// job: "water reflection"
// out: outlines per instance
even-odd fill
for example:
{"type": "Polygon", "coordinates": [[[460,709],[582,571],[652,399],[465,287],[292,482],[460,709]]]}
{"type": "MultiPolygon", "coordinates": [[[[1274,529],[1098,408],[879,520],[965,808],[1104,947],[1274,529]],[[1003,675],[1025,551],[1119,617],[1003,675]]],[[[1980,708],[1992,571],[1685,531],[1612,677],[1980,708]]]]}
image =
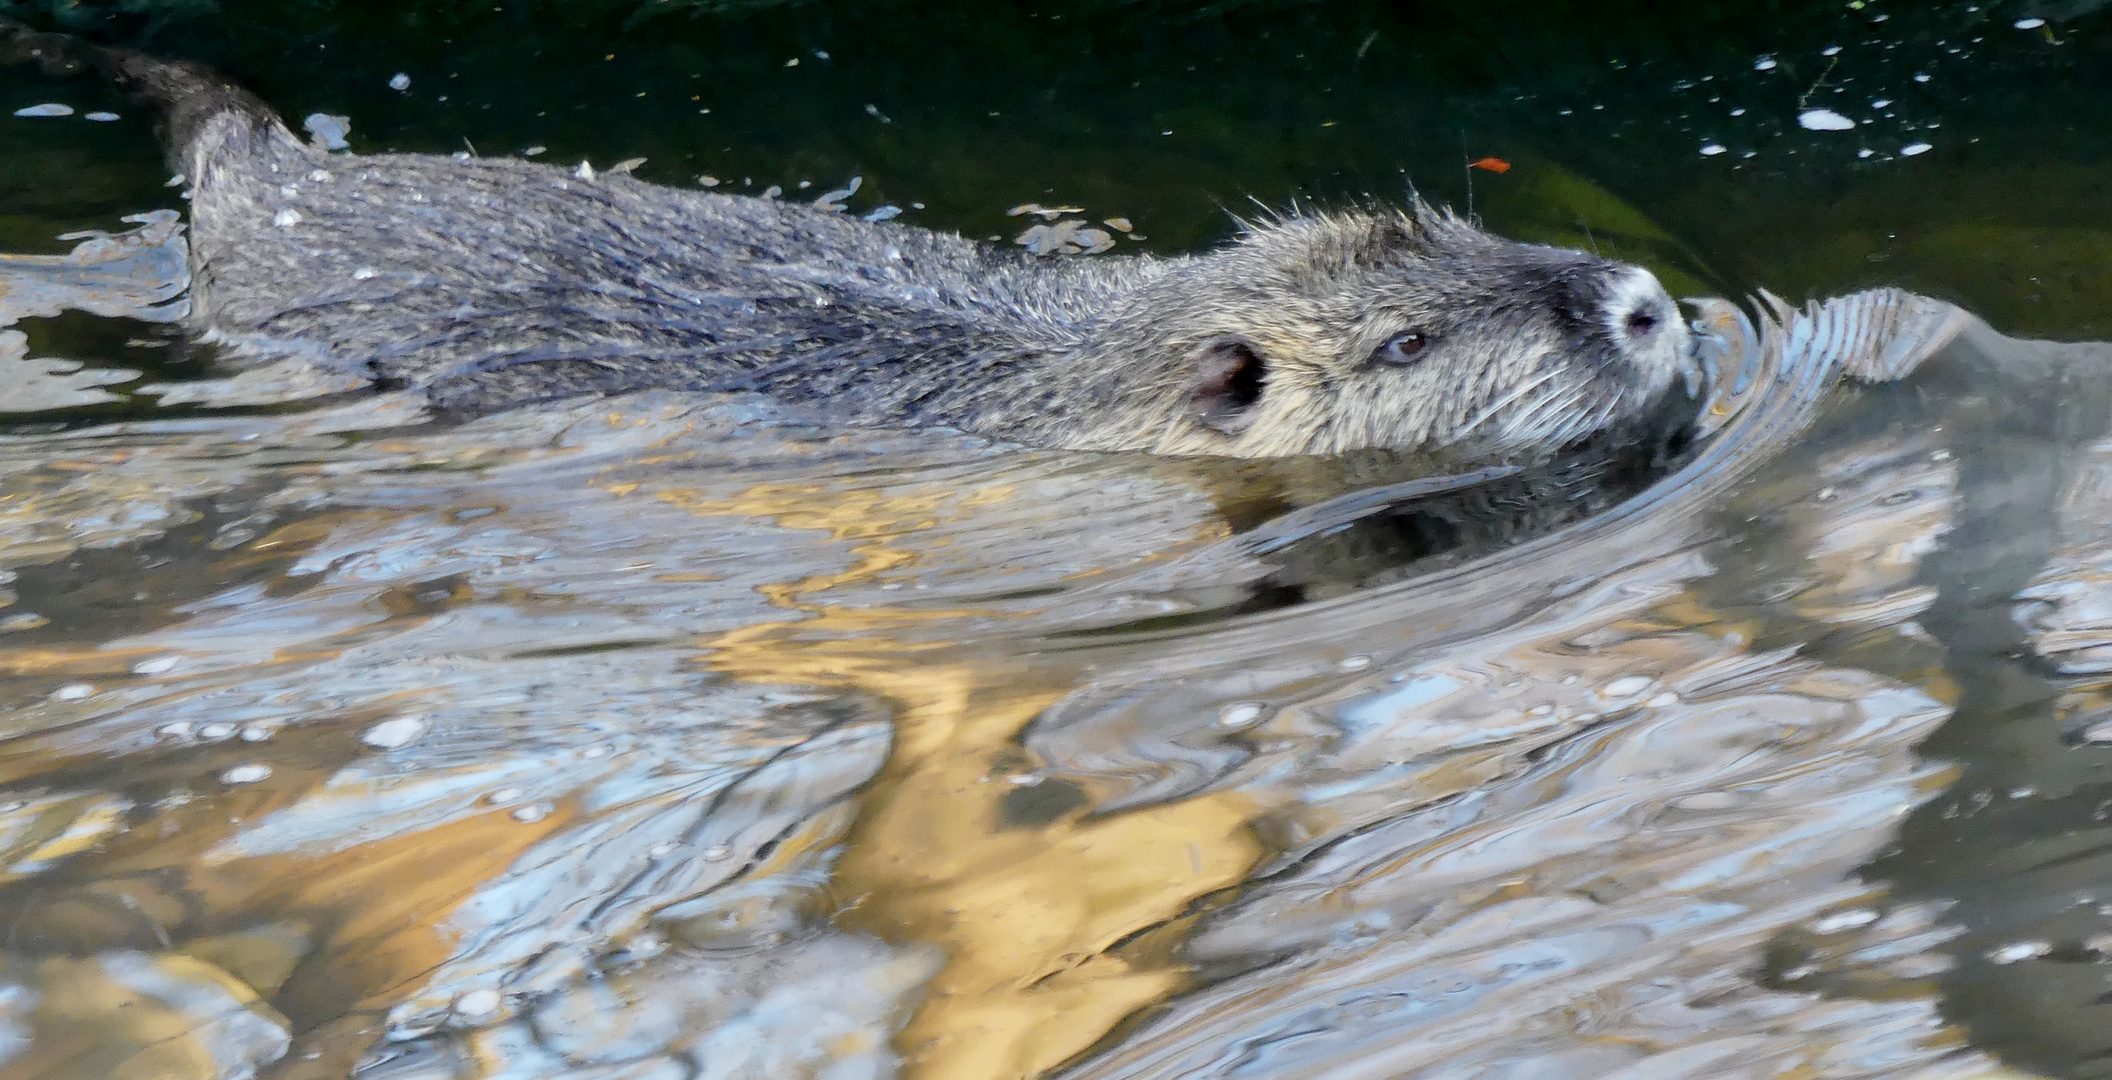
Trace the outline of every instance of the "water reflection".
{"type": "MultiPolygon", "coordinates": [[[[1618,490],[1606,474],[1488,472],[1372,493],[1369,461],[1277,475],[1276,496],[1241,502],[1211,466],[1127,456],[1026,453],[947,433],[841,433],[753,399],[641,394],[443,426],[403,395],[340,397],[289,372],[135,389],[130,419],[22,427],[0,439],[0,561],[8,570],[0,824],[0,1051],[10,1075],[501,1077],[1204,1075],[1977,1075],[1993,1068],[1937,1005],[1963,965],[2080,967],[2095,938],[2021,927],[2011,895],[1857,873],[1974,783],[1924,744],[1956,709],[1982,708],[1959,655],[1996,621],[2059,663],[2069,731],[2095,723],[2094,457],[2074,466],[2052,561],[1978,543],[1997,484],[1945,431],[1998,432],[2050,398],[2080,416],[2104,401],[2058,385],[2090,349],[2005,343],[1944,304],[1882,291],[1752,319],[1724,303],[1700,311],[1720,373],[1700,444],[1666,449],[1673,471],[1630,497],[1504,517],[1519,492],[1618,490]],[[1992,616],[1961,612],[1959,550],[2002,552],[2042,580],[1992,616]],[[2002,965],[1988,951],[2045,939],[2002,965]]],[[[2054,468],[2081,431],[2003,451],[2054,468]]]]}

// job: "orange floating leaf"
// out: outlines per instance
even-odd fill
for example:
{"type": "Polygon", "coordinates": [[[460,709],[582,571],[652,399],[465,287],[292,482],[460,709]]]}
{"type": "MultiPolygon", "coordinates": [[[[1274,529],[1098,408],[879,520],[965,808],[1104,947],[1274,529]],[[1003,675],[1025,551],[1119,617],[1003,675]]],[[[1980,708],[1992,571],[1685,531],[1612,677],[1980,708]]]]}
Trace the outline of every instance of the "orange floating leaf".
{"type": "Polygon", "coordinates": [[[1470,167],[1501,174],[1509,171],[1512,167],[1508,161],[1492,156],[1471,162],[1470,167]]]}

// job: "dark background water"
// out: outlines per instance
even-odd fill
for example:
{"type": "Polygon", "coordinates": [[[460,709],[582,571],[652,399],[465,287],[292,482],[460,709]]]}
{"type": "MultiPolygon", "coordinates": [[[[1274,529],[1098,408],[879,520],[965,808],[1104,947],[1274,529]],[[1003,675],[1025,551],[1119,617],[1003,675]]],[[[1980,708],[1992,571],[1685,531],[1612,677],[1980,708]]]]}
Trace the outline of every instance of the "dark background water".
{"type": "MultiPolygon", "coordinates": [[[[556,160],[648,158],[639,175],[677,184],[707,173],[738,189],[820,193],[862,175],[853,210],[897,203],[924,224],[1010,238],[1022,226],[1004,210],[1031,201],[1131,219],[1146,248],[1181,251],[1225,236],[1235,215],[1300,199],[1398,198],[1410,184],[1516,235],[1585,243],[1654,263],[1685,288],[1824,295],[1882,281],[1957,300],[2010,332],[2073,338],[2111,335],[2101,114],[2112,95],[2112,22],[2091,3],[1676,3],[1624,0],[1592,5],[1164,0],[993,5],[895,0],[858,4],[751,0],[515,0],[408,3],[222,0],[22,0],[2,6],[36,21],[211,62],[249,82],[295,117],[317,109],[352,116],[354,147],[509,153],[544,145],[556,160]],[[1850,133],[1800,129],[1799,104],[1869,121],[1850,133]],[[1517,166],[1503,175],[1463,167],[1490,155],[1517,166]]],[[[48,245],[49,219],[76,222],[171,199],[138,120],[82,137],[81,122],[6,125],[0,179],[7,240],[48,245]]],[[[52,85],[16,72],[4,85],[9,108],[51,98],[52,85]]],[[[84,78],[67,100],[114,104],[84,78]]]]}
{"type": "MultiPolygon", "coordinates": [[[[812,197],[862,176],[853,212],[897,204],[912,222],[1009,240],[1028,223],[1005,212],[1022,202],[1072,206],[1134,224],[1116,250],[1186,251],[1228,236],[1237,216],[1304,200],[1399,199],[1411,187],[1517,236],[1593,246],[1654,265],[1676,289],[1737,294],[1760,287],[1797,299],[1892,283],[1959,302],[2012,336],[2112,338],[2112,200],[2105,163],[2112,140],[2112,18],[2095,3],[1679,3],[1620,0],[1595,5],[1165,0],[995,5],[934,0],[828,4],[756,0],[563,0],[414,3],[230,0],[0,3],[23,18],[220,66],[295,117],[315,110],[351,116],[354,148],[510,154],[541,145],[553,162],[645,160],[638,175],[674,185],[714,176],[725,189],[812,197]],[[1823,106],[1862,123],[1848,132],[1802,130],[1798,111],[1823,106]],[[1492,155],[1514,166],[1500,175],[1466,165],[1492,155]]],[[[2049,692],[2007,657],[2015,643],[2002,601],[2032,567],[1995,567],[1986,598],[1959,589],[1931,621],[1974,686],[1933,752],[1966,762],[1958,793],[1917,816],[1882,873],[1921,894],[1963,899],[1966,919],[1989,923],[2024,899],[1976,866],[2007,848],[2082,829],[2107,789],[2096,783],[2057,807],[1945,817],[2031,752],[2003,748],[2000,726],[2046,716],[2049,692]]],[[[142,112],[87,77],[65,83],[0,71],[0,111],[51,100],[122,113],[119,123],[0,118],[0,249],[64,251],[55,235],[156,206],[180,206],[142,112]]],[[[1972,963],[1950,986],[1950,1009],[1984,1044],[2020,1064],[2076,1076],[2104,1075],[2109,1061],[2094,973],[2070,986],[1972,963]]],[[[27,323],[36,352],[141,361],[107,322],[73,317],[27,323]]],[[[1990,535],[2017,523],[2006,509],[1974,519],[1990,535]]],[[[2079,880],[2099,874],[2100,846],[2083,851],[2079,880]]]]}

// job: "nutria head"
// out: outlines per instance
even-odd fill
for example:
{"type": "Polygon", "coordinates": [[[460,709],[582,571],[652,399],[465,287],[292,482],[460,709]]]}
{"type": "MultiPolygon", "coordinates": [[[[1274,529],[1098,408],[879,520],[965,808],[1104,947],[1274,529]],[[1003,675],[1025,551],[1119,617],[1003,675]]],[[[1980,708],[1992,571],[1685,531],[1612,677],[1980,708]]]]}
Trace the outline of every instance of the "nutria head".
{"type": "Polygon", "coordinates": [[[1693,367],[1688,332],[1673,301],[1650,272],[1579,251],[1513,242],[1485,233],[1460,217],[1419,203],[1410,210],[1308,214],[1255,225],[1231,247],[1184,263],[1137,290],[1122,312],[1094,332],[1087,349],[1125,356],[1133,381],[1099,400],[1119,402],[1107,428],[1158,452],[1252,457],[1336,453],[1359,449],[1452,450],[1481,457],[1545,454],[1640,414],[1693,367]]]}

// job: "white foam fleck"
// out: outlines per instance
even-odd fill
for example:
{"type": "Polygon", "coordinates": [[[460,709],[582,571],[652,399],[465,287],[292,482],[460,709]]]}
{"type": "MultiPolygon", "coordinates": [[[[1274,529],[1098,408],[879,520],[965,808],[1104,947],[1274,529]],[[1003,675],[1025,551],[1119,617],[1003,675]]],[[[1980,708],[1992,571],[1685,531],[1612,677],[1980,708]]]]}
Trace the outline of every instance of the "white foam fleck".
{"type": "Polygon", "coordinates": [[[1236,703],[1226,707],[1217,718],[1217,725],[1226,729],[1239,729],[1251,725],[1261,718],[1265,707],[1259,702],[1246,701],[1236,703]]]}
{"type": "Polygon", "coordinates": [[[2049,942],[2036,940],[2026,940],[2012,943],[1989,950],[1986,955],[1989,961],[1996,964],[2009,964],[2046,955],[2052,950],[2049,942]]]}
{"type": "Polygon", "coordinates": [[[428,724],[422,717],[405,716],[390,719],[374,725],[361,735],[361,741],[366,745],[380,749],[399,749],[414,742],[426,732],[428,724]]]}
{"type": "Polygon", "coordinates": [[[248,764],[229,768],[220,774],[220,779],[223,783],[231,785],[254,783],[268,778],[272,773],[271,766],[260,764],[248,764]]]}
{"type": "Polygon", "coordinates": [[[2046,26],[2046,19],[2035,17],[2017,19],[2013,24],[2014,29],[2025,30],[2037,29],[2046,26]]]}
{"type": "Polygon", "coordinates": [[[482,988],[462,994],[455,1002],[454,1010],[457,1015],[465,1019],[476,1019],[490,1016],[496,1013],[502,1004],[502,997],[496,989],[482,988]]]}
{"type": "Polygon", "coordinates": [[[137,674],[159,674],[172,670],[182,661],[180,657],[171,655],[144,660],[133,666],[132,671],[137,674]]]}
{"type": "Polygon", "coordinates": [[[1776,61],[1771,57],[1763,57],[1755,61],[1753,67],[1755,71],[1766,71],[1775,69],[1778,66],[1776,61]]]}
{"type": "Polygon", "coordinates": [[[62,686],[51,694],[51,699],[59,701],[76,701],[85,699],[95,693],[92,685],[84,683],[75,683],[62,686]]]}
{"type": "Polygon", "coordinates": [[[1807,130],[1818,131],[1832,131],[1851,130],[1856,126],[1854,121],[1831,109],[1806,109],[1797,117],[1799,125],[1807,130]]]}
{"type": "Polygon", "coordinates": [[[73,107],[60,103],[42,103],[15,110],[14,115],[18,117],[37,118],[72,116],[74,112],[73,107]]]}
{"type": "Polygon", "coordinates": [[[1934,148],[1931,143],[1917,142],[1903,146],[1899,152],[1902,156],[1916,156],[1927,152],[1934,148]]]}
{"type": "Polygon", "coordinates": [[[299,212],[291,208],[286,208],[278,211],[273,219],[273,224],[278,227],[289,227],[299,224],[303,219],[299,212]]]}
{"type": "Polygon", "coordinates": [[[1811,927],[1814,932],[1820,934],[1833,934],[1868,925],[1880,919],[1878,913],[1867,909],[1850,909],[1825,916],[1815,921],[1811,927]]]}
{"type": "Polygon", "coordinates": [[[1627,698],[1639,695],[1655,684],[1655,679],[1645,676],[1635,675],[1617,679],[1605,686],[1601,691],[1601,696],[1609,698],[1627,698]]]}
{"type": "Polygon", "coordinates": [[[121,118],[119,114],[113,112],[97,110],[83,114],[84,119],[95,122],[115,122],[121,118]]]}
{"type": "Polygon", "coordinates": [[[199,730],[200,738],[211,739],[224,739],[235,733],[235,725],[222,722],[215,722],[204,725],[199,730]]]}
{"type": "Polygon", "coordinates": [[[389,78],[388,85],[392,90],[406,91],[412,83],[408,74],[399,72],[389,78]]]}
{"type": "Polygon", "coordinates": [[[1727,152],[1727,148],[1719,143],[1705,143],[1700,149],[1701,156],[1716,156],[1727,152]]]}

